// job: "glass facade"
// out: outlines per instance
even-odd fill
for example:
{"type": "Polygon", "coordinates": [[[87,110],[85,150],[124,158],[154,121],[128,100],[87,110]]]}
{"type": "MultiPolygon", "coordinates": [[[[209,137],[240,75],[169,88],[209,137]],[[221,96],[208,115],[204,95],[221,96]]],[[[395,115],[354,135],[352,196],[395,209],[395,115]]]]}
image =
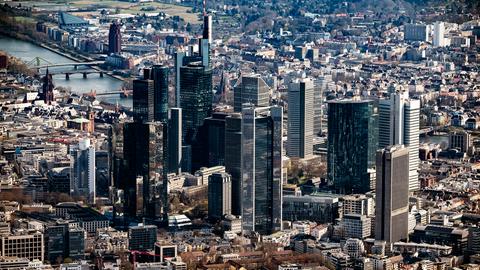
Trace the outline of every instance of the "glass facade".
{"type": "Polygon", "coordinates": [[[164,209],[166,205],[166,167],[165,165],[167,149],[166,144],[166,125],[159,122],[139,123],[126,123],[124,127],[124,173],[121,188],[124,189],[125,199],[125,212],[132,216],[136,215],[138,196],[136,188],[137,176],[143,177],[143,214],[148,217],[153,218],[160,218],[164,214],[164,209]]]}
{"type": "Polygon", "coordinates": [[[237,215],[241,215],[241,146],[241,114],[233,114],[225,118],[225,166],[226,172],[231,175],[232,183],[232,214],[237,215]]]}
{"type": "Polygon", "coordinates": [[[204,119],[212,115],[212,100],[213,96],[212,91],[212,70],[197,64],[191,64],[180,68],[180,104],[183,111],[183,128],[184,140],[188,145],[194,141],[199,128],[203,125],[204,119]]]}
{"type": "Polygon", "coordinates": [[[153,121],[154,117],[154,84],[153,80],[133,80],[133,108],[134,120],[138,122],[153,121]]]}
{"type": "Polygon", "coordinates": [[[378,116],[376,102],[369,100],[342,100],[338,101],[331,101],[328,105],[328,144],[327,148],[328,168],[328,178],[330,183],[338,193],[344,194],[363,193],[370,191],[370,175],[368,170],[375,167],[375,154],[378,147],[378,116]]]}
{"type": "Polygon", "coordinates": [[[154,82],[154,121],[160,121],[166,123],[168,116],[168,100],[169,94],[168,90],[169,82],[169,71],[168,67],[159,65],[154,65],[151,71],[151,78],[154,82]]]}
{"type": "Polygon", "coordinates": [[[283,150],[281,141],[283,114],[283,108],[279,107],[272,107],[268,108],[243,108],[242,113],[242,139],[241,143],[242,151],[241,171],[242,179],[242,207],[243,231],[255,231],[263,235],[270,234],[281,229],[282,217],[282,172],[281,159],[283,150]]]}

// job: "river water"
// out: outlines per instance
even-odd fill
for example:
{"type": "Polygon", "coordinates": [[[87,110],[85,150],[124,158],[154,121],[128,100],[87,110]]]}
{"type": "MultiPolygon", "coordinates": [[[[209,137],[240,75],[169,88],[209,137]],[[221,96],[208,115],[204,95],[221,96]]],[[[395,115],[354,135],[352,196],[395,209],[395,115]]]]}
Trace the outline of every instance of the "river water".
{"type": "MultiPolygon", "coordinates": [[[[89,74],[87,79],[83,78],[82,74],[71,74],[69,80],[65,80],[65,75],[57,75],[53,76],[55,85],[69,88],[76,93],[85,93],[94,90],[98,93],[110,91],[115,91],[120,89],[123,82],[121,81],[106,75],[101,79],[98,74],[89,74]]],[[[21,59],[26,62],[33,60],[36,56],[48,60],[51,64],[60,63],[70,63],[74,61],[51,51],[28,42],[23,41],[7,37],[0,36],[0,50],[5,51],[11,55],[21,59]]],[[[132,99],[124,99],[120,98],[120,95],[112,95],[108,96],[98,96],[97,99],[114,104],[119,103],[117,104],[132,107],[132,99]]]]}

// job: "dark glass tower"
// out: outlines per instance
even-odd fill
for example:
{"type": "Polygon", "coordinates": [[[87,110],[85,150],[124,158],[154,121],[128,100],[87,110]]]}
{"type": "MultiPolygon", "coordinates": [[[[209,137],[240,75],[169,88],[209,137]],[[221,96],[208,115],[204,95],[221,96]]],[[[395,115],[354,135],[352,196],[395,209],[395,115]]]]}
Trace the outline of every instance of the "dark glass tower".
{"type": "Polygon", "coordinates": [[[254,231],[264,235],[273,233],[282,229],[282,158],[283,148],[282,144],[283,118],[283,108],[275,106],[273,107],[262,108],[244,107],[242,110],[242,137],[241,144],[242,150],[241,154],[242,198],[242,231],[245,233],[254,231]]]}
{"type": "Polygon", "coordinates": [[[183,111],[183,139],[187,144],[191,144],[194,141],[199,129],[203,124],[205,118],[211,116],[212,110],[212,100],[213,96],[212,91],[212,70],[200,64],[194,63],[180,68],[180,104],[183,111]]]}
{"type": "Polygon", "coordinates": [[[168,89],[169,85],[169,70],[167,66],[158,65],[154,65],[150,72],[150,79],[154,81],[154,120],[157,121],[166,122],[168,118],[168,99],[169,93],[168,89]]]}
{"type": "Polygon", "coordinates": [[[139,122],[145,122],[154,120],[154,80],[133,80],[133,107],[134,121],[139,122]]]}
{"type": "Polygon", "coordinates": [[[166,125],[159,122],[150,122],[144,123],[134,122],[132,123],[125,123],[123,135],[125,143],[123,147],[124,153],[124,171],[123,180],[120,184],[120,188],[124,189],[125,199],[125,211],[127,215],[136,216],[138,209],[143,209],[143,215],[155,219],[161,218],[165,214],[164,211],[166,204],[166,165],[166,154],[168,150],[166,146],[167,141],[166,130],[166,125]],[[140,192],[144,196],[139,196],[137,189],[137,176],[143,177],[143,188],[140,192]],[[143,206],[136,205],[143,201],[143,206]]]}
{"type": "Polygon", "coordinates": [[[229,116],[225,118],[225,164],[226,172],[231,175],[232,187],[232,215],[241,215],[241,146],[241,134],[242,136],[241,127],[241,114],[236,113],[229,116]]]}
{"type": "Polygon", "coordinates": [[[344,194],[363,193],[370,191],[371,187],[369,169],[375,168],[375,153],[378,147],[378,126],[377,128],[378,117],[377,108],[375,102],[370,100],[337,100],[328,103],[328,144],[327,148],[328,170],[328,179],[338,193],[344,194]]]}
{"type": "Polygon", "coordinates": [[[208,147],[208,156],[207,158],[209,167],[221,165],[223,166],[225,163],[225,125],[227,114],[222,112],[212,113],[212,117],[205,119],[205,124],[208,135],[206,139],[208,147]]]}
{"type": "Polygon", "coordinates": [[[108,38],[109,42],[108,47],[109,45],[109,54],[117,54],[121,52],[121,35],[120,30],[121,26],[119,23],[115,22],[110,25],[108,38]]]}

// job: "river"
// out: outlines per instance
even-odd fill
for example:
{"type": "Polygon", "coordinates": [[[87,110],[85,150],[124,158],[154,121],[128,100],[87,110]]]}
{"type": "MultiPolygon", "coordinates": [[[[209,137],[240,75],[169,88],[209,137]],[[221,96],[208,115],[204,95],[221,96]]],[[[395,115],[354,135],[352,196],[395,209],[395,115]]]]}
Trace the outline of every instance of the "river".
{"type": "MultiPolygon", "coordinates": [[[[55,85],[70,88],[73,92],[80,93],[90,92],[93,88],[98,93],[109,91],[115,91],[120,89],[123,82],[121,81],[106,75],[102,78],[97,74],[89,74],[88,78],[84,79],[81,74],[71,74],[69,80],[65,80],[65,75],[57,75],[53,76],[55,85]]],[[[23,41],[8,37],[0,36],[0,50],[5,51],[11,55],[21,59],[27,63],[36,57],[42,58],[48,60],[51,64],[60,63],[70,63],[72,60],[41,47],[28,42],[23,41]]],[[[118,104],[130,107],[132,106],[132,99],[121,99],[119,95],[113,95],[109,96],[99,96],[98,99],[104,101],[114,104],[118,103],[118,104]]]]}

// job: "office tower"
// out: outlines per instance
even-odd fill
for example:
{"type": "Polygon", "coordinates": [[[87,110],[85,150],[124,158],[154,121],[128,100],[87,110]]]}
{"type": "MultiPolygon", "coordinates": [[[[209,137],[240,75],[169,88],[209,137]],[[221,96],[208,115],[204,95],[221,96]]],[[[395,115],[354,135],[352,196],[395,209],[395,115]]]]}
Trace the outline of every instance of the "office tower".
{"type": "Polygon", "coordinates": [[[419,189],[418,171],[419,161],[419,138],[420,116],[420,101],[408,98],[408,91],[400,92],[391,93],[390,98],[386,100],[379,100],[379,147],[383,148],[390,145],[404,145],[409,148],[409,190],[414,191],[419,189]]]}
{"type": "Polygon", "coordinates": [[[168,169],[169,173],[174,173],[178,174],[181,173],[182,151],[182,108],[171,108],[169,111],[168,134],[168,169]]]}
{"type": "Polygon", "coordinates": [[[458,149],[462,152],[466,153],[472,145],[471,134],[467,132],[463,131],[459,131],[457,132],[451,132],[449,135],[449,148],[453,149],[457,148],[458,149]]]}
{"type": "Polygon", "coordinates": [[[206,119],[204,123],[207,136],[203,140],[206,145],[206,149],[204,157],[208,167],[217,166],[219,165],[223,166],[225,158],[225,132],[226,118],[228,114],[221,112],[217,112],[212,114],[212,116],[206,119]]]}
{"type": "Polygon", "coordinates": [[[29,231],[22,231],[14,234],[4,235],[0,236],[0,240],[1,254],[4,257],[11,257],[26,258],[30,260],[37,260],[44,261],[44,255],[45,251],[44,244],[44,235],[36,230],[35,232],[29,231]]]}
{"type": "Polygon", "coordinates": [[[445,26],[443,22],[435,22],[434,26],[433,43],[434,47],[442,47],[446,45],[445,42],[444,34],[445,30],[445,26]]]}
{"type": "Polygon", "coordinates": [[[181,170],[184,172],[192,172],[192,149],[191,145],[182,145],[182,151],[181,170]]]}
{"type": "MultiPolygon", "coordinates": [[[[168,260],[166,259],[173,259],[177,257],[178,256],[177,249],[177,245],[175,244],[165,242],[161,241],[163,242],[159,242],[155,243],[155,248],[154,246],[155,252],[155,257],[156,255],[155,261],[163,262],[168,260]]],[[[176,269],[178,268],[173,268],[176,269]]]]}
{"type": "Polygon", "coordinates": [[[225,171],[231,175],[232,187],[232,214],[237,216],[241,215],[241,150],[241,114],[237,113],[234,113],[225,118],[225,171]]]}
{"type": "Polygon", "coordinates": [[[135,217],[138,209],[143,209],[142,213],[147,217],[154,219],[161,219],[165,212],[165,208],[167,203],[166,194],[166,167],[167,142],[166,125],[159,122],[152,122],[142,123],[133,122],[125,123],[123,133],[124,139],[123,154],[124,158],[123,171],[119,188],[124,190],[125,202],[125,214],[135,217]],[[142,197],[137,190],[137,178],[139,175],[142,179],[142,197]],[[143,199],[143,206],[138,205],[138,198],[143,199]]]}
{"type": "Polygon", "coordinates": [[[313,141],[314,129],[313,125],[314,115],[314,110],[313,106],[314,100],[314,94],[313,81],[309,79],[298,79],[290,83],[288,91],[288,143],[287,154],[289,157],[300,158],[304,158],[313,155],[313,141]]]}
{"type": "Polygon", "coordinates": [[[176,51],[174,55],[175,69],[175,107],[181,108],[180,99],[180,69],[184,64],[184,58],[186,54],[185,52],[181,51],[176,51]]]}
{"type": "Polygon", "coordinates": [[[39,99],[44,101],[46,103],[44,104],[49,104],[53,101],[54,97],[53,91],[54,87],[52,74],[50,74],[48,69],[47,67],[45,76],[42,79],[42,86],[39,90],[39,99]]]}
{"type": "Polygon", "coordinates": [[[212,16],[210,15],[204,14],[203,19],[203,29],[202,38],[208,40],[209,44],[211,44],[213,40],[212,35],[212,16]]]}
{"type": "Polygon", "coordinates": [[[378,131],[377,127],[378,117],[374,101],[368,100],[345,100],[330,101],[328,104],[328,128],[327,161],[328,179],[330,183],[334,187],[336,191],[342,194],[365,193],[370,190],[370,169],[375,167],[375,154],[378,144],[377,140],[378,136],[378,131]]]}
{"type": "Polygon", "coordinates": [[[158,65],[154,65],[150,72],[150,79],[154,81],[154,121],[160,121],[166,123],[168,116],[168,108],[169,86],[169,68],[166,66],[158,65]]]}
{"type": "Polygon", "coordinates": [[[154,80],[133,80],[133,110],[134,120],[137,122],[146,122],[154,120],[154,80]]]}
{"type": "Polygon", "coordinates": [[[110,165],[111,167],[110,159],[110,155],[108,151],[95,151],[95,181],[96,181],[95,188],[97,197],[109,197],[109,188],[111,185],[111,172],[110,165]]]}
{"type": "Polygon", "coordinates": [[[265,107],[269,106],[269,88],[265,81],[257,74],[250,75],[242,75],[238,82],[234,87],[234,112],[241,112],[243,104],[250,103],[258,107],[265,107]]]}
{"type": "Polygon", "coordinates": [[[232,184],[230,175],[227,173],[213,173],[208,178],[208,216],[213,219],[219,219],[226,215],[231,215],[231,194],[232,184]]]}
{"type": "Polygon", "coordinates": [[[108,44],[109,54],[117,54],[121,52],[121,32],[120,34],[121,25],[117,22],[115,22],[110,25],[108,38],[109,42],[108,44]]]}
{"type": "Polygon", "coordinates": [[[424,24],[406,24],[404,27],[404,40],[409,41],[421,41],[425,42],[428,41],[428,26],[424,24]]]}
{"type": "Polygon", "coordinates": [[[153,225],[143,225],[141,226],[135,226],[128,229],[128,240],[129,247],[127,248],[131,251],[154,251],[155,242],[157,241],[157,226],[153,225]]]}
{"type": "Polygon", "coordinates": [[[241,161],[242,191],[242,231],[246,233],[255,231],[263,235],[272,233],[282,229],[282,180],[283,176],[282,157],[283,147],[282,143],[283,119],[283,108],[277,106],[262,108],[258,108],[247,106],[242,109],[241,161]]]}
{"type": "Polygon", "coordinates": [[[70,154],[72,158],[70,179],[71,195],[84,197],[88,203],[93,204],[95,203],[96,193],[95,161],[95,146],[90,144],[90,139],[86,138],[79,141],[78,145],[72,147],[70,154]]]}
{"type": "Polygon", "coordinates": [[[323,107],[323,98],[324,92],[328,90],[328,83],[332,81],[332,75],[323,75],[318,77],[314,81],[314,109],[313,107],[314,114],[314,134],[319,135],[322,133],[322,128],[323,110],[322,105],[323,107]]]}
{"type": "Polygon", "coordinates": [[[190,64],[180,68],[180,103],[182,110],[183,122],[183,141],[188,144],[193,143],[198,130],[203,124],[205,118],[211,116],[212,110],[212,100],[213,96],[212,89],[212,70],[208,69],[201,65],[195,64],[190,64]]]}
{"type": "Polygon", "coordinates": [[[376,197],[375,234],[375,239],[386,241],[392,243],[402,240],[407,239],[408,235],[408,199],[409,189],[408,191],[409,179],[408,169],[409,163],[409,150],[401,145],[395,145],[379,150],[376,155],[377,170],[376,197]]]}

